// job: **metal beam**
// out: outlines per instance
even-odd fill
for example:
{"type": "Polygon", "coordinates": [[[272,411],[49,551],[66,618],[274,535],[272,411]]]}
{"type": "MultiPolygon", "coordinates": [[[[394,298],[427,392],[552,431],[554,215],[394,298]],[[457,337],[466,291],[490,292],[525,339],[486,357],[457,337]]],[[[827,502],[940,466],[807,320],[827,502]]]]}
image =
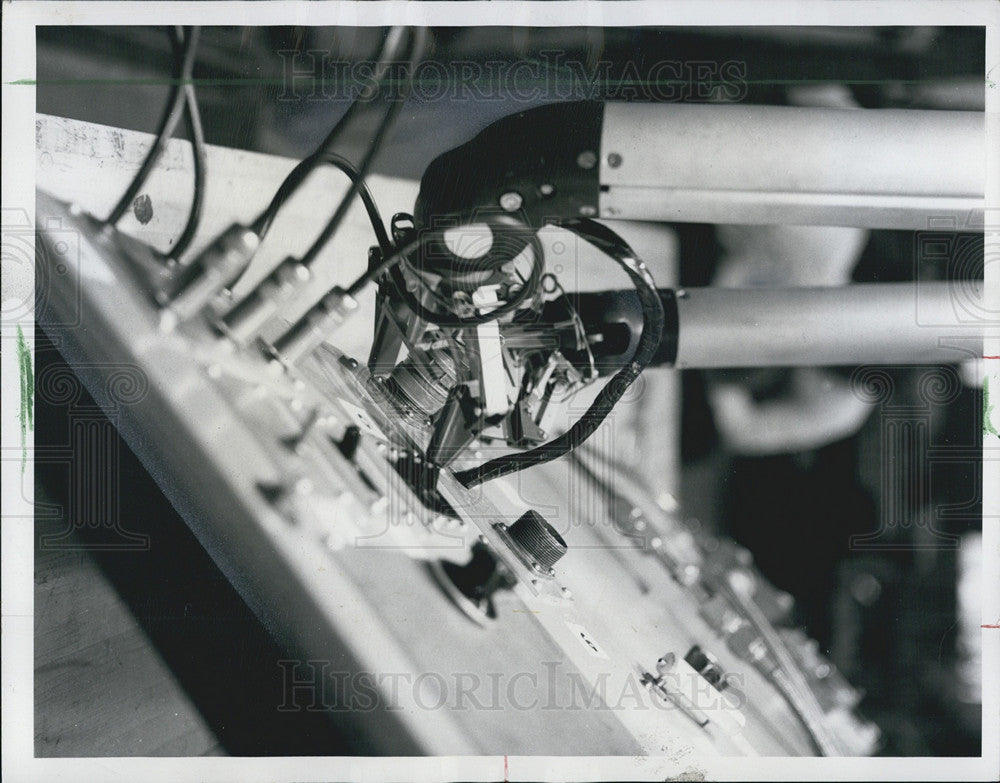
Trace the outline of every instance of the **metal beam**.
{"type": "Polygon", "coordinates": [[[808,224],[920,230],[928,227],[929,218],[950,217],[958,229],[981,230],[985,183],[985,120],[982,112],[840,109],[741,105],[609,104],[605,108],[601,145],[599,215],[610,218],[727,224],[808,224]]]}

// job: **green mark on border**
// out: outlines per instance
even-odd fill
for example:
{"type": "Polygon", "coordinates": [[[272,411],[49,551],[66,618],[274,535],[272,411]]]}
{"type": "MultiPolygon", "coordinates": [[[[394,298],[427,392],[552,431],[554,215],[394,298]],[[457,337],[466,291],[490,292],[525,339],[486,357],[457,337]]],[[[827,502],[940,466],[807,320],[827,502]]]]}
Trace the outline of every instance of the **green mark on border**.
{"type": "Polygon", "coordinates": [[[30,351],[27,345],[20,324],[17,328],[17,347],[20,382],[20,423],[22,443],[22,474],[24,470],[26,462],[26,434],[29,429],[33,431],[34,378],[30,351]]]}
{"type": "Polygon", "coordinates": [[[992,422],[992,413],[995,407],[990,404],[989,395],[989,377],[984,377],[983,386],[983,429],[984,433],[991,434],[995,436],[1000,436],[1000,433],[992,422]]]}

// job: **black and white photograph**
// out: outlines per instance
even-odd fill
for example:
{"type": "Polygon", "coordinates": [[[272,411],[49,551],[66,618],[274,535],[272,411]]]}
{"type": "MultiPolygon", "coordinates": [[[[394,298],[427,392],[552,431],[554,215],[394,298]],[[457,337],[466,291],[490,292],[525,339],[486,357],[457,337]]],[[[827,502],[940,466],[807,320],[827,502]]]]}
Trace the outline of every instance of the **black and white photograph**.
{"type": "Polygon", "coordinates": [[[1000,10],[994,3],[678,2],[14,2],[4,3],[2,291],[3,776],[9,780],[995,780],[1000,774],[1000,405],[1000,10]]]}

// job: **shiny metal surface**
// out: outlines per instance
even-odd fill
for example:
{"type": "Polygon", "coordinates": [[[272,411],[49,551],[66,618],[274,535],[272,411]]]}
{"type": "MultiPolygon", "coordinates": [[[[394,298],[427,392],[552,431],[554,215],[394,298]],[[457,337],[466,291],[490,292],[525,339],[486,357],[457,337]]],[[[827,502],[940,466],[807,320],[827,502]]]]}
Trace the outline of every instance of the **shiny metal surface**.
{"type": "Polygon", "coordinates": [[[983,113],[965,112],[806,108],[776,106],[644,104],[607,103],[602,134],[600,217],[726,224],[807,224],[926,230],[929,219],[949,215],[971,230],[981,226],[985,184],[985,123],[983,113]]]}
{"type": "Polygon", "coordinates": [[[853,365],[863,364],[958,363],[981,352],[984,325],[970,314],[982,305],[982,283],[913,282],[818,288],[757,289],[693,288],[678,292],[679,339],[676,366],[683,368],[853,365]]]}

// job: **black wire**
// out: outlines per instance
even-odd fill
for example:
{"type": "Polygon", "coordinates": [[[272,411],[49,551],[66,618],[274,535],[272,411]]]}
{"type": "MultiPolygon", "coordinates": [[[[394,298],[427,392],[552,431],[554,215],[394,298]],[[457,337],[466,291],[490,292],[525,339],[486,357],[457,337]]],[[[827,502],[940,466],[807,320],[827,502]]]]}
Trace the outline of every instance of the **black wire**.
{"type": "Polygon", "coordinates": [[[609,255],[626,271],[636,288],[643,311],[643,327],[634,356],[629,364],[618,371],[603,387],[588,410],[562,435],[534,449],[497,458],[476,467],[455,473],[455,478],[468,487],[553,460],[573,450],[592,435],[653,357],[661,339],[664,322],[664,310],[652,277],[625,242],[616,234],[599,223],[585,219],[572,219],[557,224],[574,232],[609,255]]]}
{"type": "MultiPolygon", "coordinates": [[[[401,112],[411,84],[410,78],[417,63],[423,54],[427,38],[426,31],[419,27],[413,34],[409,49],[407,76],[397,95],[389,97],[391,104],[383,117],[369,146],[357,169],[356,174],[347,193],[343,196],[334,214],[319,236],[302,258],[302,263],[307,266],[313,262],[338,229],[351,205],[363,185],[364,178],[370,169],[391,127],[401,112]]],[[[328,148],[323,159],[328,159],[334,155],[328,148]]]]}
{"type": "Polygon", "coordinates": [[[394,62],[409,48],[410,37],[406,28],[394,27],[389,30],[373,72],[373,84],[367,94],[360,96],[348,109],[313,153],[297,165],[284,180],[270,203],[253,224],[251,229],[263,239],[281,208],[314,170],[324,162],[357,114],[371,103],[381,90],[394,62]]]}
{"type": "MultiPolygon", "coordinates": [[[[194,86],[188,82],[184,87],[186,110],[186,121],[192,145],[194,164],[194,191],[188,218],[181,235],[168,254],[177,260],[187,251],[197,232],[202,216],[207,165],[204,134],[194,86]]],[[[178,27],[178,46],[181,42],[181,36],[188,37],[196,33],[189,29],[186,34],[178,27]]]]}
{"type": "Polygon", "coordinates": [[[327,163],[336,167],[346,174],[352,182],[358,184],[358,193],[364,205],[376,237],[377,242],[384,258],[392,254],[393,244],[387,231],[382,217],[374,198],[361,173],[351,162],[339,155],[329,154],[326,159],[327,163]]]}
{"type": "Polygon", "coordinates": [[[183,57],[176,72],[176,81],[172,87],[169,100],[156,132],[155,140],[140,168],[122,197],[112,210],[105,222],[108,226],[117,224],[131,205],[162,154],[166,142],[173,134],[185,106],[186,92],[183,88],[191,79],[199,34],[198,28],[192,28],[190,34],[185,37],[183,57]]]}
{"type": "Polygon", "coordinates": [[[398,264],[402,257],[403,251],[390,252],[388,255],[384,255],[382,260],[374,267],[367,270],[347,288],[347,293],[352,296],[355,296],[367,285],[379,277],[392,267],[398,264]]]}
{"type": "MultiPolygon", "coordinates": [[[[480,325],[491,322],[514,311],[535,294],[544,272],[544,253],[536,234],[529,241],[533,258],[532,269],[528,280],[517,294],[506,303],[482,315],[466,317],[438,313],[430,310],[421,303],[407,287],[406,282],[398,266],[393,266],[388,276],[388,282],[392,286],[397,297],[422,320],[440,327],[461,328],[480,325]]],[[[433,236],[432,232],[425,232],[414,246],[422,249],[433,236]]],[[[406,253],[403,258],[408,258],[411,253],[406,253]]]]}
{"type": "MultiPolygon", "coordinates": [[[[354,182],[360,182],[359,193],[366,208],[378,244],[382,253],[382,261],[363,275],[351,285],[347,292],[351,296],[356,295],[371,280],[382,274],[392,265],[399,262],[400,255],[394,252],[393,244],[386,229],[378,207],[370,190],[361,178],[360,174],[350,161],[338,155],[330,155],[326,162],[340,169],[354,182]]],[[[253,302],[259,295],[259,289],[242,300],[226,317],[231,318],[253,302]]]]}
{"type": "Polygon", "coordinates": [[[268,232],[281,207],[318,165],[320,158],[317,152],[300,161],[282,183],[269,205],[261,214],[252,225],[251,229],[262,239],[268,232]]]}

